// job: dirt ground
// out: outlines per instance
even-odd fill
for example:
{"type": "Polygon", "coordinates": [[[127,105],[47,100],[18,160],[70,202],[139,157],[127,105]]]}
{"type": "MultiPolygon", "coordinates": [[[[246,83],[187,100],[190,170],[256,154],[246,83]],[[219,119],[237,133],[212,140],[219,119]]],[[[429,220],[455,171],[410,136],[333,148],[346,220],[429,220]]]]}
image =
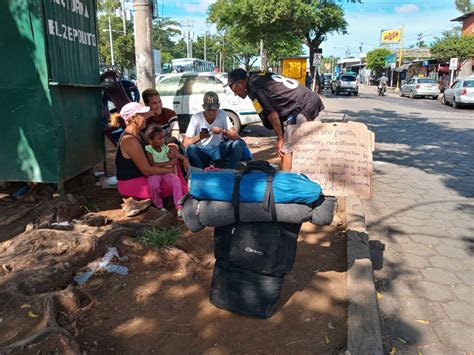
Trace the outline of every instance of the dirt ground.
{"type": "MultiPolygon", "coordinates": [[[[152,353],[168,354],[191,353],[219,354],[242,353],[283,354],[336,353],[345,347],[347,334],[346,243],[344,233],[336,226],[317,227],[308,223],[303,225],[299,238],[296,261],[292,272],[286,276],[277,312],[267,320],[248,318],[214,307],[208,299],[214,261],[213,252],[213,228],[208,228],[193,235],[168,214],[164,215],[153,208],[136,217],[127,219],[120,211],[121,199],[115,190],[97,188],[89,175],[66,186],[66,192],[77,198],[57,203],[57,197],[42,203],[11,201],[7,195],[18,187],[14,185],[0,191],[0,290],[0,331],[0,352],[27,353],[103,353],[114,352],[131,354],[152,353]],[[107,246],[116,246],[120,254],[130,258],[123,263],[130,269],[128,276],[98,272],[85,285],[77,286],[71,278],[89,262],[102,256],[107,246]],[[175,248],[159,249],[136,242],[137,227],[151,221],[179,227],[182,233],[175,248]],[[45,212],[53,203],[58,204],[53,215],[66,208],[70,217],[78,218],[69,232],[37,227],[53,214],[45,212]],[[42,330],[44,334],[28,342],[21,342],[42,330]],[[52,249],[48,254],[37,257],[39,251],[52,249]],[[75,201],[81,206],[81,213],[74,210],[75,201]]],[[[277,163],[273,153],[274,138],[269,136],[265,128],[258,125],[245,129],[243,135],[255,158],[277,163]]],[[[107,174],[113,174],[113,148],[108,146],[107,174]]],[[[104,170],[101,164],[95,170],[104,170]]]]}

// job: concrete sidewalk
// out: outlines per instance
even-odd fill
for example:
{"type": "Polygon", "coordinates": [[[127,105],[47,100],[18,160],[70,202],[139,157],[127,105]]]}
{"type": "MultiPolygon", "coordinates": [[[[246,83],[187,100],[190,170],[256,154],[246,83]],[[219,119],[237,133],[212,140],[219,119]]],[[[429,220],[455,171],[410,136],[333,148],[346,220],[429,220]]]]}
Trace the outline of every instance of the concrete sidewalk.
{"type": "Polygon", "coordinates": [[[369,239],[384,242],[385,248],[382,268],[375,272],[377,296],[383,321],[384,351],[408,354],[460,354],[474,352],[474,236],[474,158],[473,154],[474,124],[469,110],[447,111],[443,106],[429,105],[423,100],[395,100],[391,98],[396,93],[390,93],[383,99],[377,96],[375,87],[362,87],[363,97],[340,98],[328,96],[324,102],[328,111],[347,112],[347,119],[366,123],[376,136],[376,149],[374,153],[373,194],[371,200],[365,202],[365,214],[369,239]]]}

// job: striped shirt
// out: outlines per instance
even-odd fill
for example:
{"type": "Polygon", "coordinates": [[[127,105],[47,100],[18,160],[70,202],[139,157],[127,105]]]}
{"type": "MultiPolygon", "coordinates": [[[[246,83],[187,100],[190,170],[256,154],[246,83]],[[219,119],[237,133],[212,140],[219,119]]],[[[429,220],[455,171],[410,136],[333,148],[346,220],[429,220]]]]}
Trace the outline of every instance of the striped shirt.
{"type": "Polygon", "coordinates": [[[162,108],[161,114],[156,116],[151,116],[147,121],[147,126],[151,124],[160,124],[162,129],[165,140],[171,137],[175,137],[179,140],[179,125],[177,115],[175,111],[166,108],[162,108]]]}

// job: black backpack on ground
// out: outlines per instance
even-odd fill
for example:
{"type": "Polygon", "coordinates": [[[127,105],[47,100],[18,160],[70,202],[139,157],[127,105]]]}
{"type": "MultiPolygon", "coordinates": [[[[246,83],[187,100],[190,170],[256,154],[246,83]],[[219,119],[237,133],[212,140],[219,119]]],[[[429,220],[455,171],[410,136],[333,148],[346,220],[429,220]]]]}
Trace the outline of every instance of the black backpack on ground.
{"type": "Polygon", "coordinates": [[[216,227],[214,233],[215,248],[214,253],[217,260],[214,269],[210,291],[210,302],[218,307],[248,316],[267,318],[273,314],[279,299],[285,275],[292,270],[296,254],[297,238],[302,224],[281,223],[277,222],[272,183],[276,171],[267,161],[250,161],[242,170],[235,180],[233,195],[234,210],[236,215],[236,221],[239,221],[239,191],[241,178],[245,173],[256,170],[267,172],[267,184],[262,205],[271,215],[274,222],[237,223],[222,227],[216,227]]]}
{"type": "Polygon", "coordinates": [[[210,290],[210,300],[213,305],[220,308],[247,316],[261,318],[268,318],[273,314],[277,305],[283,285],[284,276],[268,276],[229,265],[223,265],[222,260],[217,260],[214,269],[210,290]]]}
{"type": "Polygon", "coordinates": [[[296,253],[298,233],[302,225],[298,224],[266,222],[242,223],[243,222],[221,227],[216,227],[214,233],[214,253],[217,260],[221,260],[224,267],[227,264],[264,275],[273,276],[283,276],[291,271],[294,263],[296,253]]]}

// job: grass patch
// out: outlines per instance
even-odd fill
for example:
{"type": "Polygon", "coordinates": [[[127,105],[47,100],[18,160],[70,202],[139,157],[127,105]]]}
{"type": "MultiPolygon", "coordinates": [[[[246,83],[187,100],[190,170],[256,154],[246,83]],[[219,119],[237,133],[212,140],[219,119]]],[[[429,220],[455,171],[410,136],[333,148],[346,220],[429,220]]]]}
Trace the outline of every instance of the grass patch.
{"type": "Polygon", "coordinates": [[[87,212],[85,213],[98,212],[100,211],[98,207],[95,203],[90,203],[86,201],[81,207],[87,212]]]}
{"type": "Polygon", "coordinates": [[[159,248],[164,247],[171,246],[175,245],[178,237],[182,233],[176,228],[164,229],[148,228],[143,231],[141,235],[137,238],[139,242],[152,245],[159,248]]]}

